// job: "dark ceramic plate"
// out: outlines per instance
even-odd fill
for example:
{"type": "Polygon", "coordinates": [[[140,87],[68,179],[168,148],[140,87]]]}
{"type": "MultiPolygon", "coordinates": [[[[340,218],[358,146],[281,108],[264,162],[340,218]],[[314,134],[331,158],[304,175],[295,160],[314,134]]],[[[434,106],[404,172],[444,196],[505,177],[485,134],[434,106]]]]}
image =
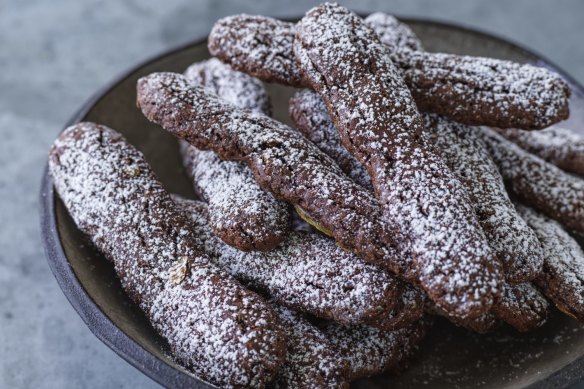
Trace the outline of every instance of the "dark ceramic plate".
{"type": "MultiPolygon", "coordinates": [[[[398,376],[382,376],[354,383],[354,388],[411,388],[418,387],[441,388],[495,388],[552,387],[565,386],[580,380],[584,375],[584,333],[576,322],[556,312],[544,327],[533,333],[522,335],[506,328],[487,336],[479,336],[454,327],[440,320],[422,346],[410,369],[398,376]]],[[[67,298],[95,335],[122,357],[156,381],[167,387],[205,388],[209,386],[175,363],[168,353],[167,345],[154,331],[141,312],[123,292],[111,265],[88,245],[86,239],[77,229],[60,200],[55,194],[50,176],[45,173],[41,192],[43,238],[50,267],[67,298]]],[[[129,141],[142,151],[169,191],[188,196],[193,194],[180,164],[176,139],[146,120],[135,106],[135,83],[138,78],[155,71],[182,71],[191,63],[208,57],[205,40],[200,40],[192,44],[166,53],[133,69],[92,98],[72,119],[71,123],[84,120],[102,123],[123,133],[129,141]]],[[[544,59],[509,42],[471,30],[428,21],[406,20],[413,28],[428,50],[486,56],[535,63],[560,71],[544,59]]],[[[584,131],[584,93],[582,88],[564,74],[573,86],[574,92],[571,102],[572,118],[563,126],[584,131]]],[[[276,118],[288,123],[287,100],[291,95],[292,89],[270,85],[269,90],[273,99],[276,118]]]]}

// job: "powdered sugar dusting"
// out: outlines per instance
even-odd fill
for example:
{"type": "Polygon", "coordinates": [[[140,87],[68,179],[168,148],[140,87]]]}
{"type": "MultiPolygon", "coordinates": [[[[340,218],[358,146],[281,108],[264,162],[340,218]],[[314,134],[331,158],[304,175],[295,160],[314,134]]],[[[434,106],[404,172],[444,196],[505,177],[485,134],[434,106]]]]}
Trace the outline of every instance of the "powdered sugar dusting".
{"type": "MultiPolygon", "coordinates": [[[[570,88],[559,76],[543,68],[496,59],[435,53],[420,52],[421,46],[411,31],[388,14],[376,13],[367,17],[366,22],[379,35],[382,42],[389,45],[388,54],[398,67],[419,108],[425,111],[434,112],[467,124],[490,125],[505,128],[513,127],[529,129],[541,129],[568,117],[570,88]],[[396,46],[396,42],[407,45],[404,47],[396,46]]],[[[212,54],[240,70],[266,81],[298,87],[308,86],[296,65],[293,54],[294,24],[260,16],[238,15],[218,20],[209,37],[209,48],[212,54]]]]}
{"type": "Polygon", "coordinates": [[[364,24],[361,19],[343,7],[327,3],[311,10],[297,25],[294,52],[304,77],[322,98],[346,148],[367,168],[387,221],[401,232],[403,250],[411,254],[419,277],[430,297],[445,309],[463,317],[479,315],[489,309],[498,291],[500,270],[489,249],[464,190],[443,162],[428,150],[423,141],[423,125],[415,104],[397,69],[390,60],[387,47],[381,44],[376,34],[364,24]]]}
{"type": "Polygon", "coordinates": [[[408,327],[395,331],[382,331],[368,326],[357,326],[349,327],[330,322],[325,324],[322,329],[326,336],[336,348],[341,356],[350,366],[350,379],[353,380],[379,374],[395,368],[409,358],[415,350],[417,345],[425,335],[428,325],[425,320],[421,320],[408,327]]]}
{"type": "MultiPolygon", "coordinates": [[[[261,190],[255,181],[251,172],[243,163],[220,160],[213,152],[201,151],[185,142],[181,142],[181,149],[184,165],[193,182],[195,189],[199,196],[209,203],[210,222],[214,231],[224,242],[245,251],[254,250],[268,250],[273,248],[283,240],[291,228],[290,209],[288,205],[275,199],[272,195],[261,190]]],[[[196,85],[204,86],[224,100],[258,115],[270,115],[270,102],[262,82],[250,76],[233,70],[215,58],[190,65],[184,75],[196,85]]]]}
{"type": "Polygon", "coordinates": [[[366,170],[360,162],[342,145],[339,134],[330,119],[324,103],[317,93],[311,90],[305,89],[297,92],[289,102],[289,106],[290,114],[297,129],[321,150],[332,158],[347,175],[357,183],[370,190],[372,189],[371,180],[366,170]]]}
{"type": "Polygon", "coordinates": [[[217,21],[209,34],[208,43],[209,50],[212,55],[231,65],[234,69],[239,70],[269,82],[273,81],[300,87],[302,81],[292,54],[292,45],[294,38],[294,24],[263,16],[255,16],[242,14],[227,17],[217,21]]]}
{"type": "Polygon", "coordinates": [[[411,50],[418,51],[423,51],[424,49],[422,43],[408,25],[402,23],[393,16],[382,12],[375,12],[366,17],[363,21],[379,36],[379,40],[384,44],[388,46],[391,51],[411,50]]]}
{"type": "Polygon", "coordinates": [[[530,152],[568,172],[584,175],[584,138],[570,130],[558,127],[552,127],[539,131],[526,131],[515,129],[495,129],[503,136],[512,141],[524,149],[530,152]]]}
{"type": "Polygon", "coordinates": [[[247,109],[258,114],[271,116],[271,106],[269,97],[261,81],[244,73],[233,70],[230,66],[223,63],[215,58],[211,59],[195,63],[188,67],[184,74],[188,79],[197,85],[205,86],[223,99],[243,109],[247,109]]]}
{"type": "Polygon", "coordinates": [[[493,306],[493,313],[499,318],[511,325],[519,331],[523,332],[530,331],[542,326],[547,320],[550,308],[546,299],[533,284],[529,283],[514,285],[505,285],[501,299],[493,306]]]}
{"type": "Polygon", "coordinates": [[[225,387],[263,385],[272,378],[283,361],[284,339],[273,311],[259,296],[244,289],[228,275],[209,263],[209,258],[196,248],[193,234],[185,217],[178,211],[141,154],[112,129],[90,123],[81,123],[65,130],[54,143],[50,153],[50,169],[57,191],[79,228],[90,236],[94,244],[113,264],[126,292],[145,312],[155,328],[168,342],[176,358],[200,377],[225,387]],[[169,269],[183,257],[187,258],[188,273],[178,285],[170,281],[169,269]]]}
{"type": "MultiPolygon", "coordinates": [[[[401,301],[404,285],[378,266],[366,263],[354,255],[341,249],[331,240],[318,234],[294,232],[276,249],[266,252],[243,252],[224,244],[214,236],[208,225],[208,216],[205,204],[198,202],[176,198],[175,200],[192,221],[192,228],[198,240],[198,245],[211,259],[215,264],[243,282],[266,291],[279,303],[316,316],[349,324],[366,323],[383,328],[395,324],[396,319],[391,316],[392,309],[399,302],[405,310],[414,311],[420,298],[419,292],[414,296],[407,294],[411,298],[405,303],[401,301]]],[[[420,317],[422,312],[410,316],[405,325],[420,317]]]]}
{"type": "Polygon", "coordinates": [[[580,321],[584,321],[584,253],[579,245],[562,227],[559,223],[525,206],[517,205],[518,210],[539,237],[543,247],[545,256],[544,269],[543,273],[536,282],[546,296],[562,311],[574,317],[580,321]]]}
{"type": "Polygon", "coordinates": [[[283,307],[274,305],[275,310],[283,323],[285,332],[287,336],[287,354],[286,361],[275,379],[269,386],[280,389],[301,388],[319,388],[341,389],[349,387],[349,382],[347,378],[349,367],[344,359],[340,358],[334,346],[321,331],[300,314],[283,307]]]}
{"type": "Polygon", "coordinates": [[[398,254],[395,249],[396,235],[382,220],[380,207],[373,196],[346,176],[332,160],[296,131],[270,118],[251,115],[218,99],[204,89],[191,86],[183,76],[171,73],[154,73],[138,81],[138,102],[147,118],[161,125],[171,133],[198,147],[213,149],[223,159],[245,161],[252,170],[255,178],[262,188],[271,192],[278,198],[299,206],[321,225],[333,233],[335,240],[345,248],[359,254],[366,260],[386,267],[393,271],[411,279],[409,265],[398,254]]]}
{"type": "Polygon", "coordinates": [[[438,116],[426,114],[425,118],[426,130],[433,145],[465,187],[490,246],[494,253],[504,266],[506,279],[513,283],[524,282],[534,279],[540,272],[543,265],[543,256],[540,244],[534,233],[517,213],[508,195],[502,178],[495,164],[491,159],[484,143],[474,129],[438,116]]]}
{"type": "Polygon", "coordinates": [[[495,59],[447,54],[404,51],[393,57],[402,70],[404,77],[420,110],[438,113],[463,123],[474,125],[488,125],[504,128],[514,127],[528,129],[541,129],[568,117],[570,89],[560,77],[546,69],[527,64],[521,64],[495,59]]]}
{"type": "Polygon", "coordinates": [[[548,216],[560,222],[570,229],[580,232],[584,232],[584,180],[566,173],[557,167],[532,154],[527,152],[489,128],[483,127],[476,131],[484,140],[492,157],[509,187],[517,197],[527,204],[536,208],[548,216]]]}

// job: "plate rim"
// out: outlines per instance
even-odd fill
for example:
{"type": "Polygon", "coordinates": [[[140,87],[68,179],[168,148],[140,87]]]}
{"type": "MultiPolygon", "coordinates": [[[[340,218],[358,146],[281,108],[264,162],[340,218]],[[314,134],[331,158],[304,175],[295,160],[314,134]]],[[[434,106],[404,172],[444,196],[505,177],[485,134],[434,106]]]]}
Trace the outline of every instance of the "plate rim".
{"type": "MultiPolygon", "coordinates": [[[[80,317],[94,335],[119,356],[157,383],[165,387],[207,389],[205,388],[218,388],[191,373],[177,369],[144,348],[116,326],[114,322],[101,309],[85,289],[75,274],[64,251],[57,225],[55,192],[52,178],[49,172],[47,159],[44,168],[39,196],[41,237],[45,255],[50,268],[62,292],[80,317]]],[[[527,47],[510,39],[466,25],[427,18],[394,16],[404,22],[426,24],[458,30],[462,32],[485,37],[510,46],[538,59],[540,64],[559,74],[571,85],[574,93],[584,96],[584,87],[572,76],[546,57],[527,47]]],[[[208,35],[200,35],[188,42],[180,44],[148,57],[124,71],[100,88],[88,99],[80,107],[65,124],[59,134],[66,128],[78,122],[103,98],[115,87],[133,74],[149,64],[206,42],[208,35]]],[[[564,387],[575,383],[584,378],[584,355],[542,379],[525,387],[532,388],[564,387]]],[[[302,17],[279,18],[293,23],[302,17]]],[[[361,17],[368,14],[363,12],[357,12],[361,17]]]]}

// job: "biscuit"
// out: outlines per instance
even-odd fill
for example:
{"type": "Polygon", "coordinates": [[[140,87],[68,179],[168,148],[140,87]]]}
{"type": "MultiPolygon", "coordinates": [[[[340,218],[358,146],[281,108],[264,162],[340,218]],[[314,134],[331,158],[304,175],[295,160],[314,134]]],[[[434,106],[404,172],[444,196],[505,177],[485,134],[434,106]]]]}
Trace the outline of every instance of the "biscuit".
{"type": "Polygon", "coordinates": [[[476,130],[485,142],[492,158],[497,165],[508,187],[519,200],[537,209],[549,217],[558,221],[569,229],[584,234],[584,180],[575,176],[566,173],[557,167],[530,153],[504,138],[493,130],[482,126],[476,130]]]}
{"type": "Polygon", "coordinates": [[[284,331],[287,337],[287,352],[286,361],[278,373],[274,381],[270,384],[270,388],[276,389],[303,388],[340,388],[349,388],[349,367],[346,361],[340,357],[335,347],[322,331],[311,323],[300,314],[289,309],[274,304],[273,307],[283,324],[284,331]]]}
{"type": "Polygon", "coordinates": [[[393,370],[403,365],[413,354],[429,329],[431,322],[426,318],[396,331],[383,331],[367,326],[345,326],[330,322],[321,325],[321,329],[339,353],[341,358],[347,362],[350,372],[350,380],[354,380],[380,374],[393,370]]]}
{"type": "Polygon", "coordinates": [[[535,282],[541,290],[555,305],[558,309],[579,321],[584,323],[584,253],[578,242],[567,233],[559,223],[543,215],[532,209],[522,205],[517,205],[518,210],[538,236],[542,244],[545,257],[543,273],[535,282]]]}
{"type": "Polygon", "coordinates": [[[380,41],[389,48],[391,52],[407,50],[418,51],[424,51],[422,43],[416,35],[408,25],[401,22],[393,16],[382,12],[376,12],[371,14],[364,19],[364,23],[374,30],[378,36],[380,41]]]}
{"type": "Polygon", "coordinates": [[[503,265],[506,282],[513,284],[525,283],[537,277],[541,272],[543,264],[543,255],[541,245],[535,234],[517,212],[507,193],[504,182],[483,141],[473,128],[432,114],[424,115],[426,132],[432,145],[465,187],[490,247],[493,253],[503,265]]]}
{"type": "MultiPolygon", "coordinates": [[[[497,293],[498,275],[488,267],[456,264],[441,259],[433,266],[421,268],[397,251],[399,234],[383,220],[378,203],[370,193],[347,177],[332,160],[296,131],[270,118],[254,116],[221,101],[201,87],[193,87],[182,75],[170,73],[155,73],[138,80],[138,104],[147,118],[160,125],[175,136],[185,139],[197,147],[212,149],[223,159],[245,161],[252,170],[257,181],[262,188],[271,192],[279,199],[287,201],[302,208],[319,224],[331,232],[337,243],[368,261],[385,267],[403,278],[420,286],[445,309],[461,316],[477,315],[490,308],[493,298],[497,293]],[[442,277],[450,271],[450,282],[442,277]]],[[[471,248],[478,244],[471,242],[471,248]]]]}
{"type": "MultiPolygon", "coordinates": [[[[474,209],[492,250],[504,267],[506,281],[513,283],[520,283],[534,279],[541,271],[543,260],[540,243],[535,235],[517,213],[509,198],[497,167],[490,158],[485,146],[473,129],[432,114],[424,114],[425,131],[431,144],[461,181],[470,197],[474,209]]],[[[290,114],[297,128],[323,151],[333,158],[346,173],[366,188],[371,189],[369,177],[362,164],[353,157],[342,145],[339,134],[330,119],[323,102],[315,92],[310,90],[302,90],[297,92],[290,101],[290,114]]]]}
{"type": "Polygon", "coordinates": [[[269,305],[258,295],[245,289],[231,277],[213,265],[205,254],[198,249],[187,219],[177,208],[144,159],[143,155],[133,147],[118,133],[106,127],[90,123],[80,123],[65,130],[53,144],[49,157],[49,167],[56,189],[77,226],[113,264],[126,292],[144,311],[158,333],[165,338],[178,361],[203,379],[221,386],[263,386],[273,378],[284,361],[286,344],[279,320],[269,305]]]}
{"type": "Polygon", "coordinates": [[[547,300],[532,283],[523,283],[523,284],[511,285],[506,284],[503,289],[503,293],[500,299],[493,307],[492,312],[498,318],[509,324],[517,330],[521,332],[525,332],[530,331],[542,326],[547,320],[550,308],[547,300]]]}
{"type": "Polygon", "coordinates": [[[245,284],[264,291],[272,297],[277,303],[315,316],[348,324],[366,323],[373,326],[385,329],[392,329],[409,324],[422,316],[423,295],[418,291],[404,284],[378,266],[366,263],[354,255],[341,249],[331,240],[318,234],[294,232],[277,248],[268,252],[242,252],[224,244],[213,235],[208,223],[207,207],[203,203],[174,197],[175,201],[191,220],[193,233],[198,237],[197,244],[211,259],[215,264],[245,284]]]}
{"type": "Polygon", "coordinates": [[[376,195],[384,212],[384,219],[401,233],[401,250],[410,255],[424,283],[434,284],[428,292],[433,299],[436,288],[443,288],[451,309],[458,310],[460,316],[477,316],[486,311],[497,294],[501,276],[500,265],[493,257],[463,187],[443,162],[429,150],[423,138],[424,127],[416,106],[397,69],[389,59],[387,46],[382,45],[374,31],[367,27],[360,18],[345,8],[334,4],[326,3],[309,11],[296,26],[294,52],[303,77],[322,98],[344,146],[367,168],[376,195]]]}
{"type": "Polygon", "coordinates": [[[329,116],[323,101],[317,93],[309,89],[303,89],[296,92],[289,102],[289,112],[295,126],[303,135],[317,146],[321,151],[330,156],[347,175],[355,182],[367,189],[373,190],[371,180],[366,170],[363,166],[342,144],[340,137],[329,116]]]}
{"type": "MultiPolygon", "coordinates": [[[[434,112],[467,124],[476,125],[489,125],[504,128],[542,129],[567,118],[569,114],[570,87],[560,77],[544,68],[496,59],[436,53],[425,53],[409,49],[395,50],[391,46],[388,54],[398,67],[419,108],[424,111],[434,112]]],[[[293,53],[294,24],[260,16],[236,15],[219,20],[210,33],[208,43],[210,53],[237,69],[266,81],[297,87],[308,87],[296,66],[293,53]]],[[[391,39],[392,35],[383,31],[384,27],[391,26],[380,15],[366,19],[366,23],[378,33],[383,41],[391,39]]],[[[399,39],[409,40],[407,36],[399,39]]]]}
{"type": "Polygon", "coordinates": [[[515,129],[496,129],[499,133],[525,150],[557,166],[565,171],[581,175],[584,175],[584,138],[570,130],[554,126],[540,131],[526,131],[515,129]]]}
{"type": "Polygon", "coordinates": [[[243,72],[267,82],[276,82],[281,84],[299,87],[303,85],[303,81],[296,65],[294,56],[292,52],[292,46],[294,39],[294,24],[263,16],[256,16],[243,14],[226,17],[218,20],[214,25],[208,37],[208,47],[210,54],[227,63],[236,70],[243,72]]]}
{"type": "Polygon", "coordinates": [[[500,327],[501,321],[491,312],[487,312],[477,317],[471,318],[461,318],[453,316],[441,309],[431,302],[426,303],[426,313],[433,315],[443,317],[455,325],[470,331],[482,334],[491,332],[500,327]]]}
{"type": "MultiPolygon", "coordinates": [[[[212,152],[199,150],[182,140],[181,147],[183,163],[188,174],[192,180],[196,193],[209,204],[210,223],[215,234],[228,244],[245,251],[258,250],[262,251],[271,250],[284,240],[291,229],[291,217],[289,205],[276,199],[270,194],[261,190],[255,181],[250,170],[242,162],[222,161],[212,152]]],[[[268,96],[262,83],[253,77],[233,70],[215,58],[190,65],[184,75],[194,84],[204,86],[226,101],[259,115],[269,115],[271,110],[268,96]]]]}

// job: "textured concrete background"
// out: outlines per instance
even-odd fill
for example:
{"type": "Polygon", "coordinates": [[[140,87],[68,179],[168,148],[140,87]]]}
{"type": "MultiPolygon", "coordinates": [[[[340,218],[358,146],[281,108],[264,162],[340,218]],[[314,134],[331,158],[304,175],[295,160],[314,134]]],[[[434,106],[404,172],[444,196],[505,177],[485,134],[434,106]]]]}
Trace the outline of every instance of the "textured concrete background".
{"type": "MultiPolygon", "coordinates": [[[[40,240],[37,199],[41,174],[49,145],[70,115],[99,87],[130,66],[162,50],[207,33],[216,18],[230,14],[244,12],[283,16],[299,15],[316,3],[304,0],[278,2],[273,0],[250,1],[176,0],[166,1],[110,0],[106,1],[92,0],[82,1],[0,0],[0,218],[2,225],[0,232],[0,388],[111,388],[158,387],[154,383],[118,357],[93,336],[64,298],[45,261],[40,240]]],[[[584,0],[447,1],[431,0],[419,1],[405,0],[383,1],[361,0],[341,3],[360,11],[381,10],[403,15],[438,19],[474,27],[509,38],[541,53],[569,72],[580,82],[584,82],[584,22],[584,0]]]]}

